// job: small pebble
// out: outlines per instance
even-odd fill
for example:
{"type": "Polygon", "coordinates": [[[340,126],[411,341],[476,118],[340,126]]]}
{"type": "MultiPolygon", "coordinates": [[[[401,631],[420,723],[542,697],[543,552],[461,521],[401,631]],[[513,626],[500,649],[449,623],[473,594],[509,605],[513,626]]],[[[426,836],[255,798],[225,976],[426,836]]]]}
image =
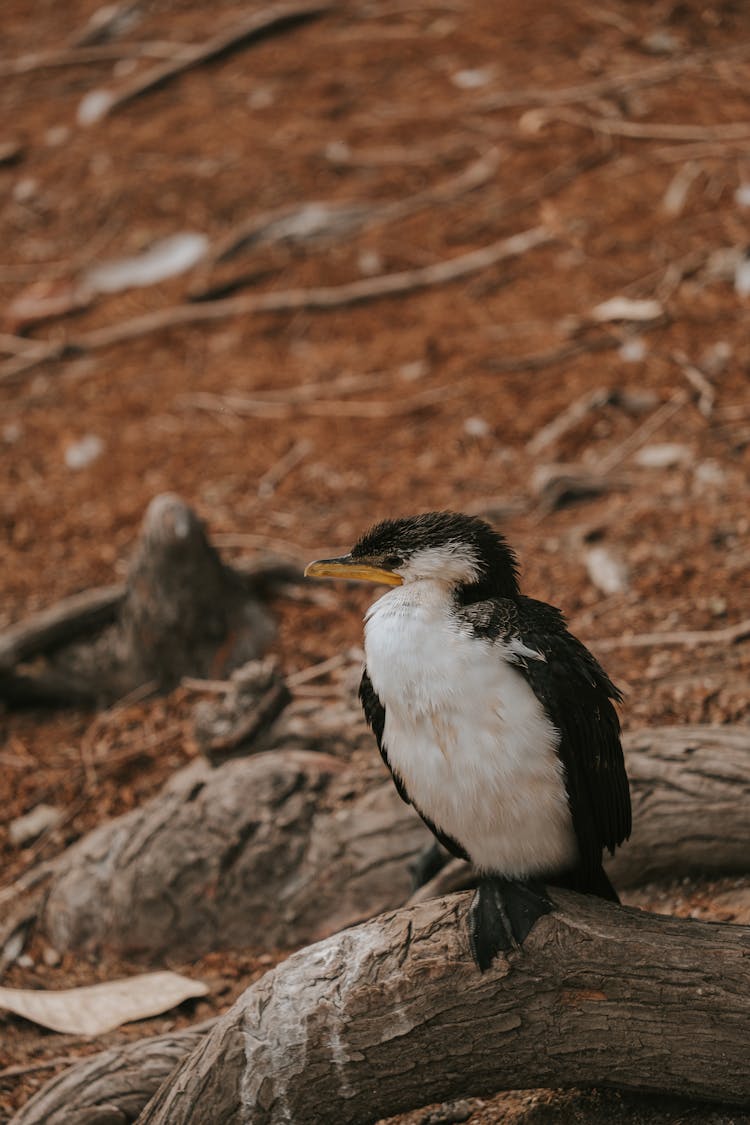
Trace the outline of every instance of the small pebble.
{"type": "Polygon", "coordinates": [[[633,337],[624,341],[618,351],[619,358],[625,362],[631,363],[640,362],[645,358],[646,352],[646,347],[645,343],[641,337],[633,337]]]}
{"type": "Polygon", "coordinates": [[[104,449],[104,443],[101,438],[93,434],[88,434],[79,440],[70,444],[66,447],[64,457],[66,466],[73,470],[79,470],[86,467],[100,457],[104,449]]]}
{"type": "Polygon", "coordinates": [[[491,72],[486,69],[463,69],[451,75],[451,81],[457,88],[466,90],[479,88],[486,85],[491,79],[491,72]]]}
{"type": "Polygon", "coordinates": [[[478,416],[472,416],[465,419],[463,425],[464,432],[469,436],[479,438],[488,436],[492,429],[485,419],[478,416]]]}
{"type": "Polygon", "coordinates": [[[96,123],[105,116],[114,100],[111,92],[104,89],[96,89],[91,91],[83,98],[78,107],[77,114],[77,121],[79,125],[88,126],[96,123]]]}

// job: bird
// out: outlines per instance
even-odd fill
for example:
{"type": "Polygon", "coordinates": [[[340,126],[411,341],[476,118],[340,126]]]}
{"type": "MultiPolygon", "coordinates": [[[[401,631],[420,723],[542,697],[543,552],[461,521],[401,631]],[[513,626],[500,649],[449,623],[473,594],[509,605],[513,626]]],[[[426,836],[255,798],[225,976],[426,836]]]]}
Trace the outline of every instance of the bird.
{"type": "Polygon", "coordinates": [[[601,864],[605,847],[611,854],[631,833],[631,805],[616,706],[623,696],[589,650],[569,632],[560,609],[520,593],[518,559],[504,536],[478,517],[449,511],[438,511],[380,521],[360,537],[347,555],[310,562],[305,576],[367,580],[390,588],[367,609],[364,622],[365,663],[358,693],[365,715],[400,797],[412,806],[447,852],[473,863],[479,880],[468,916],[470,949],[482,973],[500,955],[519,949],[536,921],[553,909],[546,886],[561,886],[617,903],[619,899],[601,864]]]}

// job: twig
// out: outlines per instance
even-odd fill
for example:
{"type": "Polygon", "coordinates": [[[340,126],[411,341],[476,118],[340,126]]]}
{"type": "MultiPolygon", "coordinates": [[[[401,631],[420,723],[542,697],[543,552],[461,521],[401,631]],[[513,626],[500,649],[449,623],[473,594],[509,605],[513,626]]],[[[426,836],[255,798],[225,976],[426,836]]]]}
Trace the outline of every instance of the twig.
{"type": "Polygon", "coordinates": [[[303,684],[326,675],[330,672],[352,662],[354,658],[351,649],[340,653],[326,660],[303,669],[291,674],[286,677],[286,683],[291,688],[296,688],[303,684]]]}
{"type": "Polygon", "coordinates": [[[38,342],[26,338],[11,334],[5,333],[0,333],[0,351],[11,355],[26,354],[35,352],[39,346],[38,342]]]}
{"type": "Polygon", "coordinates": [[[136,76],[130,83],[111,95],[99,114],[97,120],[119,109],[144,94],[164,85],[190,68],[204,64],[241,46],[260,41],[270,35],[293,28],[330,10],[331,5],[319,0],[305,3],[281,3],[259,11],[255,11],[228,31],[221,32],[202,44],[189,47],[177,57],[136,76]]]}
{"type": "Polygon", "coordinates": [[[607,136],[619,136],[632,139],[686,141],[703,141],[708,142],[750,140],[750,122],[719,123],[708,126],[694,124],[666,123],[645,123],[626,121],[618,118],[596,117],[571,111],[539,111],[536,123],[541,125],[555,120],[559,120],[590,129],[607,136]]]}
{"type": "Polygon", "coordinates": [[[510,108],[526,105],[554,105],[558,106],[595,99],[618,93],[624,93],[669,81],[675,76],[710,64],[718,59],[743,58],[750,49],[747,43],[742,43],[732,50],[698,52],[692,55],[659,63],[624,74],[610,76],[589,82],[562,88],[530,87],[488,95],[481,100],[476,108],[487,110],[510,108]]]}
{"type": "Polygon", "coordinates": [[[179,396],[178,402],[203,410],[222,412],[228,410],[238,414],[264,418],[285,418],[305,415],[317,417],[370,418],[386,418],[406,415],[451,399],[463,393],[461,386],[452,383],[432,388],[427,388],[412,395],[391,400],[302,402],[296,404],[253,399],[239,395],[219,395],[203,392],[179,396]]]}
{"type": "Polygon", "coordinates": [[[686,404],[688,396],[680,390],[675,392],[669,400],[658,409],[648,418],[626,439],[607,455],[599,459],[596,465],[596,471],[603,476],[624,461],[654,433],[686,404]]]}
{"type": "Polygon", "coordinates": [[[305,438],[292,445],[288,451],[273,465],[266,471],[260,479],[257,488],[258,498],[266,499],[273,495],[278,485],[308,454],[312,448],[312,443],[305,438]]]}
{"type": "Polygon", "coordinates": [[[495,371],[505,372],[534,371],[566,361],[579,355],[615,349],[621,347],[621,340],[612,336],[601,336],[585,340],[567,343],[559,347],[536,353],[501,359],[491,358],[484,361],[483,366],[495,371]]]}
{"type": "Polygon", "coordinates": [[[41,344],[38,352],[31,356],[22,356],[0,365],[0,381],[14,379],[42,363],[72,354],[85,353],[142,337],[160,330],[237,316],[317,310],[331,310],[428,288],[456,281],[554,240],[554,236],[542,227],[536,227],[450,259],[411,269],[381,275],[335,286],[295,289],[247,295],[199,304],[184,304],[142,315],[111,326],[92,330],[68,341],[52,341],[41,344]]]}
{"type": "Polygon", "coordinates": [[[35,71],[116,61],[123,59],[156,58],[179,59],[195,48],[190,44],[156,40],[132,44],[111,44],[34,52],[20,56],[15,59],[0,59],[0,77],[8,77],[30,73],[35,71]]]}
{"type": "Polygon", "coordinates": [[[670,353],[670,357],[680,370],[690,384],[698,393],[697,407],[706,418],[712,415],[716,394],[714,387],[699,368],[690,362],[684,353],[677,351],[670,353]]]}
{"type": "Polygon", "coordinates": [[[733,625],[715,630],[661,632],[629,635],[597,639],[591,639],[590,643],[592,648],[603,652],[625,647],[693,646],[707,644],[733,644],[738,643],[750,637],[750,618],[733,625]]]}
{"type": "Polygon", "coordinates": [[[17,1077],[60,1066],[67,1066],[74,1065],[82,1060],[77,1056],[61,1056],[48,1060],[22,1065],[13,1065],[0,1070],[0,1080],[6,1078],[17,1077]]]}
{"type": "Polygon", "coordinates": [[[557,441],[591,412],[611,402],[614,394],[612,388],[605,387],[594,389],[572,402],[550,422],[540,428],[526,444],[527,453],[537,455],[557,441]]]}
{"type": "Polygon", "coordinates": [[[211,251],[212,262],[220,262],[229,259],[249,244],[273,242],[322,240],[328,243],[337,237],[347,237],[360,231],[413,214],[425,207],[451,200],[464,193],[475,190],[492,178],[499,165],[499,151],[493,147],[455,176],[405,198],[386,203],[350,202],[339,203],[313,202],[288,206],[258,215],[243,221],[224,234],[211,251]]]}
{"type": "Polygon", "coordinates": [[[226,695],[232,685],[231,680],[210,680],[187,676],[183,676],[180,681],[180,687],[191,692],[226,695]]]}

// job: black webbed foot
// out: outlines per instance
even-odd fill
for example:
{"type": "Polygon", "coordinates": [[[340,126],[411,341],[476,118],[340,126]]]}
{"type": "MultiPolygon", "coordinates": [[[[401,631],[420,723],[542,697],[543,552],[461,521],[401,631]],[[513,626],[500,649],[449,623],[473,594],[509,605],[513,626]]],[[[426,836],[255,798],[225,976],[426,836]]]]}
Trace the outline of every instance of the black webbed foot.
{"type": "Polygon", "coordinates": [[[432,879],[446,865],[450,858],[449,854],[437,841],[433,841],[422,849],[410,864],[409,867],[412,879],[412,890],[416,891],[432,879]]]}
{"type": "Polygon", "coordinates": [[[500,952],[507,953],[520,947],[538,918],[552,910],[553,906],[542,884],[537,881],[520,882],[493,876],[482,877],[469,911],[469,936],[472,953],[480,971],[484,972],[500,952]]]}

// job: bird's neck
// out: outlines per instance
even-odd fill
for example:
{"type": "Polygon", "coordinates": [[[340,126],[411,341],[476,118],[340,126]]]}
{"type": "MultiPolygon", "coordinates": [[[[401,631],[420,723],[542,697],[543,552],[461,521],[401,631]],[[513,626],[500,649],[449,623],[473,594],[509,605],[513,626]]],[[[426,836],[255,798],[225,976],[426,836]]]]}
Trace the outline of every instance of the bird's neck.
{"type": "Polygon", "coordinates": [[[407,582],[390,590],[371,605],[365,616],[366,623],[377,617],[381,619],[392,617],[397,619],[410,616],[425,617],[435,617],[448,616],[456,605],[456,587],[454,583],[450,583],[433,578],[425,578],[407,582]]]}

